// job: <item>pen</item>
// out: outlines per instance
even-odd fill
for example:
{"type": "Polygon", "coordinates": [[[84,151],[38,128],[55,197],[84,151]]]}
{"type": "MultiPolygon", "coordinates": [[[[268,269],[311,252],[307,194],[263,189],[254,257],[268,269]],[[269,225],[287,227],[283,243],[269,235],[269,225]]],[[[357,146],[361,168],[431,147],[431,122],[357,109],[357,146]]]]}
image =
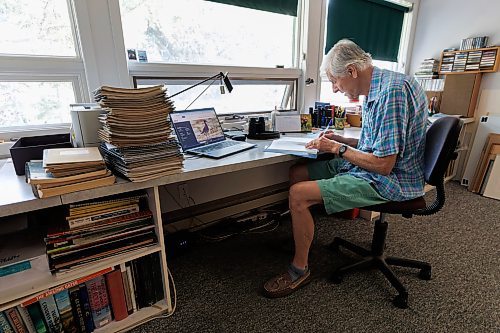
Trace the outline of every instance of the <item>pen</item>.
{"type": "Polygon", "coordinates": [[[328,130],[332,122],[333,118],[331,118],[326,127],[323,131],[322,130],[318,136],[319,138],[321,135],[321,133],[326,133],[328,130]]]}

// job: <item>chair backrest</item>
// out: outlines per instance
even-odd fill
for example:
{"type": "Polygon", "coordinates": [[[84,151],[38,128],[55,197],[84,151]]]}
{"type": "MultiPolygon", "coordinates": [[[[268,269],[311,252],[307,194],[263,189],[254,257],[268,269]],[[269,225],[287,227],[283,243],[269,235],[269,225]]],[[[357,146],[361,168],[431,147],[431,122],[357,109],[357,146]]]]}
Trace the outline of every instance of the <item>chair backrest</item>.
{"type": "Polygon", "coordinates": [[[437,119],[428,129],[426,135],[425,154],[424,152],[425,168],[424,173],[426,183],[435,186],[440,182],[442,182],[450,161],[457,157],[456,156],[455,150],[457,146],[461,125],[459,118],[449,116],[437,119]]]}

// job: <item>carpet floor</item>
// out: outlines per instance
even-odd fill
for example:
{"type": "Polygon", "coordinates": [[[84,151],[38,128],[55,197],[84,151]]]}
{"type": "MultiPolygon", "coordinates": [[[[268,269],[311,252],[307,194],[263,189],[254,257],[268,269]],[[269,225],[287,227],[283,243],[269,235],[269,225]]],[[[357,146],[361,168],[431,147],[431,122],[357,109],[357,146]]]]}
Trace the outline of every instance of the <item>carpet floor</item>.
{"type": "MultiPolygon", "coordinates": [[[[170,318],[157,318],[136,328],[132,332],[420,332],[500,332],[500,201],[486,198],[468,191],[456,182],[446,184],[447,201],[442,211],[433,216],[405,219],[400,216],[388,216],[389,225],[386,254],[426,261],[432,264],[432,280],[420,280],[415,269],[393,268],[409,292],[409,309],[396,309],[391,302],[396,292],[379,272],[365,271],[348,274],[340,285],[330,284],[329,277],[334,268],[350,261],[355,257],[348,252],[332,253],[327,246],[336,235],[368,247],[371,241],[374,223],[361,219],[349,220],[325,215],[320,212],[315,212],[316,232],[310,255],[310,268],[314,279],[309,285],[288,297],[280,299],[265,299],[260,292],[263,281],[286,269],[293,253],[293,244],[289,220],[284,220],[276,230],[265,233],[244,233],[219,242],[209,242],[198,239],[187,253],[168,259],[177,290],[177,304],[175,313],[170,318]]],[[[427,202],[433,198],[432,191],[427,194],[427,202]]]]}

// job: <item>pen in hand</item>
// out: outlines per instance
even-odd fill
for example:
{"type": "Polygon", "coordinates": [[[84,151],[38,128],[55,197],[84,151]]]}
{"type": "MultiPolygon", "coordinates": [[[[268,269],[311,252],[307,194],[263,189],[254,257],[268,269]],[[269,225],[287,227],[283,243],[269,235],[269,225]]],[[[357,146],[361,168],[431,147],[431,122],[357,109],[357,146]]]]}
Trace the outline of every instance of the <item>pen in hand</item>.
{"type": "Polygon", "coordinates": [[[325,134],[329,129],[329,128],[332,123],[332,119],[331,118],[327,125],[325,129],[319,133],[318,138],[325,134]]]}

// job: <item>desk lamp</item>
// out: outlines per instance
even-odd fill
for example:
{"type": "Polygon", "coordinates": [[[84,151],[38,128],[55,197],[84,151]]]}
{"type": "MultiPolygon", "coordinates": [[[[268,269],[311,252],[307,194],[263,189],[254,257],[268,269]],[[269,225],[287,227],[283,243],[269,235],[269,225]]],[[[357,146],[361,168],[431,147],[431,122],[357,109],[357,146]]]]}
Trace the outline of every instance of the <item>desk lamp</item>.
{"type": "Polygon", "coordinates": [[[210,80],[214,80],[184,109],[186,110],[217,80],[220,80],[220,88],[221,94],[225,94],[225,92],[226,88],[228,92],[231,93],[233,89],[233,87],[228,77],[228,73],[227,72],[225,73],[221,72],[189,87],[178,92],[168,97],[172,98],[191,89],[204,83],[210,80]]]}

